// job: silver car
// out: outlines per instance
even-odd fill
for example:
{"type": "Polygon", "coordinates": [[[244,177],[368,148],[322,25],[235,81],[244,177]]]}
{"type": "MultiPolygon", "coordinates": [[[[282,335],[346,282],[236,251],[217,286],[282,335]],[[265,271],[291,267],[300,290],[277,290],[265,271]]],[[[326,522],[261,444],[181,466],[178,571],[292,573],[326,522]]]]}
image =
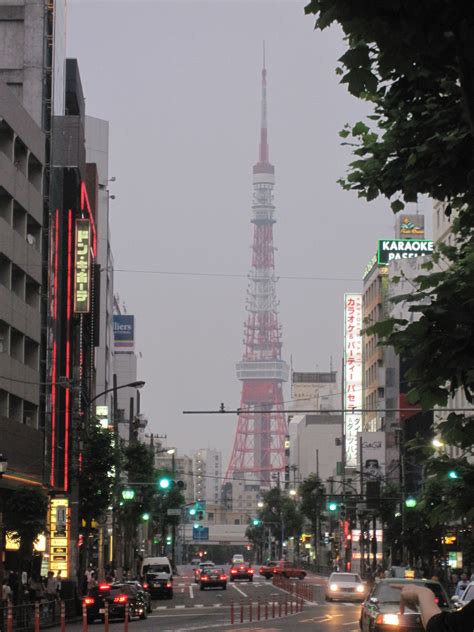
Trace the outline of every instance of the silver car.
{"type": "Polygon", "coordinates": [[[337,600],[346,601],[364,601],[367,592],[366,587],[359,575],[355,573],[337,572],[331,573],[331,575],[326,586],[325,595],[326,601],[333,601],[337,600]]]}

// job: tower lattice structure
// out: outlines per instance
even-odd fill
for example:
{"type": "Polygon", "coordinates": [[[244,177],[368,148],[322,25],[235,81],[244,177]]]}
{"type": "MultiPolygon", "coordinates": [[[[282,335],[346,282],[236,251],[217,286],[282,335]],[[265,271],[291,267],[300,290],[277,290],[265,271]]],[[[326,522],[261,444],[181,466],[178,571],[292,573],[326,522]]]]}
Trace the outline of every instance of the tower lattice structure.
{"type": "Polygon", "coordinates": [[[254,226],[251,270],[249,274],[246,309],[247,315],[244,332],[244,352],[242,360],[236,365],[238,379],[242,381],[241,404],[233,450],[227,471],[226,480],[237,478],[260,483],[264,487],[269,487],[272,473],[283,471],[285,464],[285,440],[287,433],[287,424],[284,414],[280,412],[283,407],[283,382],[288,380],[289,367],[282,358],[281,327],[278,320],[274,258],[273,231],[275,208],[273,194],[275,179],[275,168],[269,161],[267,121],[266,69],[264,62],[262,72],[262,94],[259,160],[253,168],[253,198],[251,222],[254,226]]]}

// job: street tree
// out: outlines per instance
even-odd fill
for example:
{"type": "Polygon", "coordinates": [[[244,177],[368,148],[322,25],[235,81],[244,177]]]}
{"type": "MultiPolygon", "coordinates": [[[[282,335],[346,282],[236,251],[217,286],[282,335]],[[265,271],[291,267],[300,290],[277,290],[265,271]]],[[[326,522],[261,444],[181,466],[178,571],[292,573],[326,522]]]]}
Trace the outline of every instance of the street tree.
{"type": "MultiPolygon", "coordinates": [[[[315,15],[318,30],[337,22],[344,32],[347,49],[341,57],[336,71],[351,94],[365,101],[372,111],[367,120],[348,125],[340,132],[344,142],[352,147],[354,158],[340,184],[369,201],[381,195],[387,198],[394,212],[403,211],[407,203],[416,202],[421,194],[444,203],[444,211],[452,221],[452,243],[438,245],[432,260],[425,263],[425,273],[414,280],[415,291],[394,300],[407,302],[416,319],[388,319],[367,330],[377,334],[383,344],[391,345],[410,367],[404,378],[410,383],[409,401],[429,410],[437,405],[446,406],[449,399],[462,392],[469,403],[474,403],[474,340],[472,324],[474,319],[474,6],[472,2],[453,0],[405,0],[373,2],[353,2],[349,0],[311,0],[305,11],[315,15]]],[[[440,424],[438,430],[443,440],[459,449],[466,481],[471,479],[474,466],[468,459],[473,456],[474,430],[473,415],[464,411],[456,411],[440,424]]],[[[474,519],[474,489],[471,484],[463,501],[455,496],[450,508],[451,514],[459,519],[468,503],[467,519],[474,519]]],[[[454,462],[439,464],[438,455],[433,453],[427,464],[427,472],[440,479],[444,465],[454,467],[454,462]]],[[[432,511],[430,521],[443,519],[440,512],[432,511]]]]}
{"type": "Polygon", "coordinates": [[[311,531],[313,535],[313,545],[315,550],[318,550],[317,541],[320,537],[321,525],[325,518],[325,486],[316,474],[310,474],[307,478],[303,480],[299,487],[299,495],[301,499],[301,512],[307,518],[311,525],[311,531]]]}

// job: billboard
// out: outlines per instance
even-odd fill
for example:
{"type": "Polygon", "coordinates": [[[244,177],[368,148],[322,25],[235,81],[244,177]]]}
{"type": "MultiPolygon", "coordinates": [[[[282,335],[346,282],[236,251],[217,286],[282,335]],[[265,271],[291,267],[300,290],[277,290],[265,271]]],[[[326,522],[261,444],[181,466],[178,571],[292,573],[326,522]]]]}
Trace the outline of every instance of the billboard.
{"type": "Polygon", "coordinates": [[[415,239],[383,239],[378,241],[378,264],[387,264],[394,260],[406,259],[415,257],[432,255],[433,251],[433,241],[429,240],[415,239]]]}
{"type": "Polygon", "coordinates": [[[132,351],[134,348],[134,315],[113,315],[113,322],[114,344],[114,350],[127,350],[132,351]]]}
{"type": "Polygon", "coordinates": [[[349,467],[356,467],[358,454],[358,435],[362,430],[362,410],[363,396],[362,389],[363,367],[362,363],[363,357],[363,349],[361,332],[363,316],[362,294],[344,294],[344,427],[345,449],[345,464],[349,467]]]}
{"type": "Polygon", "coordinates": [[[90,310],[90,295],[91,291],[90,272],[90,246],[91,242],[90,223],[88,219],[76,219],[75,236],[75,256],[74,279],[74,313],[88,313],[90,310]]]}
{"type": "Polygon", "coordinates": [[[397,229],[399,238],[419,239],[423,239],[425,234],[424,227],[424,215],[414,214],[403,214],[398,217],[397,222],[397,229]]]}
{"type": "Polygon", "coordinates": [[[386,449],[385,440],[386,436],[384,432],[360,432],[358,435],[358,443],[359,463],[361,458],[363,475],[365,481],[376,481],[384,478],[386,469],[386,449]]]}

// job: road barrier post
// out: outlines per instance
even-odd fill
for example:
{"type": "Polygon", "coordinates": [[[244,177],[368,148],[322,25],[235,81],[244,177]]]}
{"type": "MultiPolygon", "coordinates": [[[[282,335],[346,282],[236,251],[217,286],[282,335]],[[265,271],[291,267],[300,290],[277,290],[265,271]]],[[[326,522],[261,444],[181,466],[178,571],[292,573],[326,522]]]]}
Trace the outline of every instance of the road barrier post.
{"type": "Polygon", "coordinates": [[[66,618],[65,613],[66,615],[65,602],[61,600],[60,605],[60,632],[65,632],[66,626],[66,618]]]}
{"type": "Polygon", "coordinates": [[[12,604],[10,603],[7,608],[7,632],[13,632],[13,611],[12,604]]]}
{"type": "Polygon", "coordinates": [[[288,598],[289,597],[285,596],[285,616],[289,615],[288,614],[288,598]]]}
{"type": "Polygon", "coordinates": [[[249,605],[249,621],[252,622],[253,620],[253,604],[252,600],[250,600],[249,605]]]}
{"type": "Polygon", "coordinates": [[[230,607],[230,623],[233,624],[234,624],[234,602],[235,601],[231,600],[230,607]]]}
{"type": "Polygon", "coordinates": [[[40,630],[40,606],[39,602],[35,602],[34,609],[34,628],[35,632],[39,632],[40,630]]]}
{"type": "Polygon", "coordinates": [[[276,606],[274,598],[272,598],[272,619],[275,619],[276,610],[276,606]]]}
{"type": "Polygon", "coordinates": [[[104,606],[104,611],[105,609],[104,616],[104,632],[109,632],[109,612],[108,603],[109,602],[105,601],[104,606]]]}
{"type": "Polygon", "coordinates": [[[125,605],[124,624],[124,632],[128,632],[129,624],[129,605],[128,600],[125,605]]]}
{"type": "Polygon", "coordinates": [[[260,621],[261,619],[261,606],[260,599],[258,596],[257,603],[257,621],[260,621]]]}
{"type": "Polygon", "coordinates": [[[294,605],[293,607],[294,602],[293,595],[291,595],[290,598],[290,614],[293,614],[293,609],[294,605]]]}
{"type": "Polygon", "coordinates": [[[266,602],[265,605],[265,620],[268,620],[268,602],[266,602]]]}
{"type": "Polygon", "coordinates": [[[243,623],[244,619],[244,606],[243,601],[241,598],[240,605],[240,623],[243,623]]]}
{"type": "Polygon", "coordinates": [[[82,628],[83,632],[87,632],[88,631],[87,612],[87,607],[85,603],[83,603],[82,606],[82,628]]]}
{"type": "Polygon", "coordinates": [[[283,597],[281,596],[279,596],[278,603],[278,617],[281,617],[282,615],[282,601],[283,597]]]}

